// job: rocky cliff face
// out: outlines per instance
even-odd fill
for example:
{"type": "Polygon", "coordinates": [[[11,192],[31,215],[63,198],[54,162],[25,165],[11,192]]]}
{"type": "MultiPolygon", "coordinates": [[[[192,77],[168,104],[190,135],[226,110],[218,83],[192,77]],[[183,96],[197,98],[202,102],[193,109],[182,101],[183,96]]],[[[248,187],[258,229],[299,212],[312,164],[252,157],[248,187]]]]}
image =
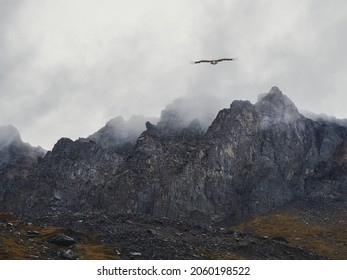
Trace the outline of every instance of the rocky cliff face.
{"type": "Polygon", "coordinates": [[[324,201],[346,201],[347,128],[337,123],[314,121],[301,115],[291,100],[283,94],[276,86],[270,92],[261,96],[256,104],[245,101],[234,101],[229,108],[221,110],[207,130],[202,129],[197,119],[187,123],[182,122],[177,112],[168,110],[162,112],[162,116],[157,125],[146,122],[146,129],[135,141],[134,134],[109,130],[110,123],[97,133],[88,138],[75,141],[68,139],[60,139],[51,152],[37,163],[33,163],[27,177],[20,181],[3,180],[7,173],[2,173],[0,188],[3,194],[1,208],[27,214],[61,211],[89,211],[100,209],[115,212],[139,213],[176,219],[184,219],[199,223],[223,222],[230,223],[250,216],[267,212],[292,200],[309,199],[324,201]]]}
{"type": "Polygon", "coordinates": [[[0,126],[0,202],[1,208],[6,208],[14,202],[13,198],[20,197],[24,192],[21,187],[25,185],[33,169],[37,164],[38,160],[45,155],[46,151],[39,147],[35,148],[28,144],[22,142],[19,132],[14,126],[0,126]]]}

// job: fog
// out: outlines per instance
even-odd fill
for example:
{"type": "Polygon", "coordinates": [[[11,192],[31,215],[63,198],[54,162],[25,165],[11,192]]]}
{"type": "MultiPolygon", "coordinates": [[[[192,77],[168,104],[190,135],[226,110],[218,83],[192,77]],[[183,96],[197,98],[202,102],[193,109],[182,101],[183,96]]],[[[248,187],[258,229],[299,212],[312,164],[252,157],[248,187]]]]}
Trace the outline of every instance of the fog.
{"type": "Polygon", "coordinates": [[[103,0],[0,0],[0,125],[13,125],[19,130],[24,141],[50,149],[59,138],[64,137],[75,139],[93,134],[110,120],[121,115],[126,122],[134,115],[142,115],[146,118],[159,118],[162,110],[169,106],[177,106],[187,118],[195,117],[207,124],[222,109],[236,99],[249,100],[256,103],[258,94],[267,92],[276,84],[300,109],[346,119],[347,102],[346,87],[347,59],[344,53],[346,44],[347,2],[342,0],[323,1],[305,0],[300,1],[270,0],[259,1],[243,0],[184,0],[167,1],[151,0],[147,1],[133,0],[125,1],[103,0]],[[215,65],[205,64],[190,65],[193,60],[221,58],[237,56],[238,60],[215,65]]]}
{"type": "Polygon", "coordinates": [[[11,143],[16,142],[20,142],[21,140],[20,135],[18,131],[15,127],[8,125],[10,126],[0,126],[0,151],[5,148],[9,146],[11,143]]]}

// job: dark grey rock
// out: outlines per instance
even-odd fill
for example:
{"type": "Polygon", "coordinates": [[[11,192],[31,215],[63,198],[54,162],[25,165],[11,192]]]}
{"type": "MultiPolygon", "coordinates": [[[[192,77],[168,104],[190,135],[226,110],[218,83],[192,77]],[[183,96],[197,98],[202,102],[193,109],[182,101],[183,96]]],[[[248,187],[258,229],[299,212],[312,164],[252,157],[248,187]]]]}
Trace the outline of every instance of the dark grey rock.
{"type": "Polygon", "coordinates": [[[41,234],[37,231],[27,231],[26,236],[29,238],[34,238],[38,236],[39,235],[41,234]]]}
{"type": "Polygon", "coordinates": [[[73,238],[69,236],[62,234],[56,234],[48,241],[51,243],[60,246],[70,246],[76,243],[76,240],[73,238]]]}
{"type": "Polygon", "coordinates": [[[157,232],[156,231],[152,229],[148,229],[146,232],[151,235],[157,235],[157,232]]]}
{"type": "Polygon", "coordinates": [[[77,259],[77,257],[74,252],[70,249],[67,250],[62,253],[62,258],[68,260],[73,260],[77,259]]]}
{"type": "Polygon", "coordinates": [[[288,244],[289,242],[287,239],[281,236],[274,236],[276,237],[271,237],[271,239],[277,241],[282,242],[288,244]]]}

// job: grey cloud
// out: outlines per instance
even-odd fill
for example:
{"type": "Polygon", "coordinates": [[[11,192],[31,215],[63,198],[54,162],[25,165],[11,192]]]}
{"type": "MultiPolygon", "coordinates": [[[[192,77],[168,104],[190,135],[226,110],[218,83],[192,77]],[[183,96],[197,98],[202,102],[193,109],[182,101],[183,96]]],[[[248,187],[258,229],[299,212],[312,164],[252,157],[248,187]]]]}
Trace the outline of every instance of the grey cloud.
{"type": "Polygon", "coordinates": [[[10,125],[8,126],[0,126],[0,150],[1,150],[5,147],[9,146],[12,143],[16,141],[21,141],[20,135],[17,129],[14,127],[10,125]]]}
{"type": "Polygon", "coordinates": [[[179,117],[181,122],[183,126],[188,126],[190,122],[197,119],[204,130],[210,125],[217,114],[224,106],[224,100],[218,98],[213,96],[199,96],[195,96],[195,97],[175,99],[172,103],[168,104],[165,109],[161,113],[161,121],[168,112],[173,112],[179,117]]]}

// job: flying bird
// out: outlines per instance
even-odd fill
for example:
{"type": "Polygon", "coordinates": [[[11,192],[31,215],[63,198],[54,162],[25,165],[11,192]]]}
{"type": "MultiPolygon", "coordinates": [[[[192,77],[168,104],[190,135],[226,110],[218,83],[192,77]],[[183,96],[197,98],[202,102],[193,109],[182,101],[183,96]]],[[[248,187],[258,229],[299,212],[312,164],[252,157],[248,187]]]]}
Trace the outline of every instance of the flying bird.
{"type": "Polygon", "coordinates": [[[205,60],[193,61],[192,64],[205,63],[209,63],[213,65],[215,65],[220,62],[223,61],[229,61],[236,60],[236,58],[220,58],[222,59],[209,60],[205,60]]]}

